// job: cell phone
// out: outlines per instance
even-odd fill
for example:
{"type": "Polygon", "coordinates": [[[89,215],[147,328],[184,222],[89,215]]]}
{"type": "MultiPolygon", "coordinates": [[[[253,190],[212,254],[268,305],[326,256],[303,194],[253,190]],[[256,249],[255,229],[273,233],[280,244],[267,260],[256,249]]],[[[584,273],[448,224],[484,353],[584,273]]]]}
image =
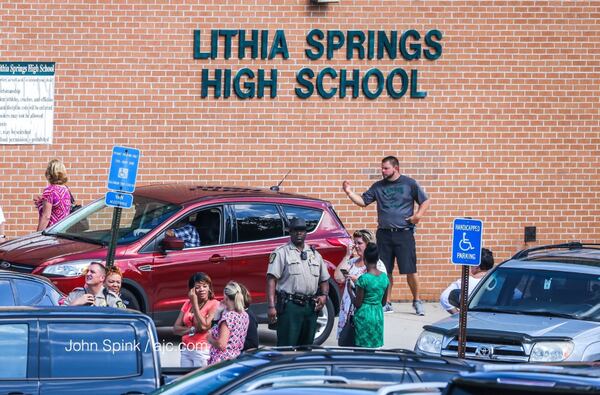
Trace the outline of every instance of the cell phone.
{"type": "Polygon", "coordinates": [[[344,269],[340,269],[340,272],[345,276],[347,276],[349,274],[348,270],[344,269]]]}

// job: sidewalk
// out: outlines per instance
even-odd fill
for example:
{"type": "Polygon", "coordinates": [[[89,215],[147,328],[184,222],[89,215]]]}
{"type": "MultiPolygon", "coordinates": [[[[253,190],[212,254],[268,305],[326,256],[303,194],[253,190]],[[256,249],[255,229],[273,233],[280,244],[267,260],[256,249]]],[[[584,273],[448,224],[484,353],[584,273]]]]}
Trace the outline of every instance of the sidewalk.
{"type": "MultiPolygon", "coordinates": [[[[448,313],[442,309],[439,303],[425,303],[425,316],[417,316],[415,313],[411,303],[393,303],[394,313],[389,313],[384,315],[384,348],[403,348],[412,350],[421,332],[424,325],[433,323],[443,318],[449,317],[448,313]]],[[[259,326],[259,335],[260,345],[267,346],[272,346],[276,345],[276,335],[275,331],[269,330],[266,324],[259,326]]],[[[161,364],[164,366],[179,366],[179,352],[163,352],[161,347],[161,364]]],[[[337,324],[337,318],[331,334],[328,339],[324,344],[326,346],[337,346],[336,332],[337,324]]],[[[170,328],[159,328],[159,337],[163,339],[166,337],[174,341],[180,340],[169,336],[170,328]]]]}
{"type": "MultiPolygon", "coordinates": [[[[394,312],[390,313],[384,314],[384,348],[403,348],[412,350],[421,332],[424,325],[430,324],[450,316],[439,304],[440,303],[424,303],[425,307],[425,316],[418,316],[416,315],[411,303],[393,303],[394,312]]],[[[336,334],[337,322],[336,318],[336,326],[328,339],[323,345],[328,345],[337,346],[336,334]]]]}

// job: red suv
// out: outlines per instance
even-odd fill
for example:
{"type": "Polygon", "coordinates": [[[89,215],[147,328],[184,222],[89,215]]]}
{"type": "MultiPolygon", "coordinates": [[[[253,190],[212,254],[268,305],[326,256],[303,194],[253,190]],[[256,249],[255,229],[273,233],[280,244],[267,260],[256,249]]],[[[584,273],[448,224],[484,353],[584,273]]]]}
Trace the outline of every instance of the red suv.
{"type": "MultiPolygon", "coordinates": [[[[150,314],[158,326],[172,325],[180,308],[186,299],[188,278],[195,272],[205,272],[211,276],[216,294],[220,294],[227,282],[233,279],[247,285],[253,297],[252,308],[261,322],[266,322],[266,273],[269,254],[277,247],[289,241],[287,226],[289,219],[296,217],[305,218],[308,228],[307,243],[316,247],[328,264],[331,272],[344,257],[350,237],[329,202],[298,195],[258,189],[170,184],[139,187],[134,194],[134,208],[123,210],[114,263],[124,272],[122,296],[128,306],[150,314]],[[165,233],[169,229],[178,227],[186,223],[194,224],[200,237],[200,246],[175,250],[175,245],[183,245],[165,240],[165,233]]],[[[68,292],[84,283],[82,271],[92,261],[105,260],[111,233],[112,208],[106,206],[103,199],[99,199],[74,213],[47,230],[18,238],[0,245],[0,268],[43,275],[50,278],[62,292],[68,292]]],[[[320,344],[329,336],[340,301],[339,289],[331,279],[329,302],[320,319],[315,343],[320,344]]]]}

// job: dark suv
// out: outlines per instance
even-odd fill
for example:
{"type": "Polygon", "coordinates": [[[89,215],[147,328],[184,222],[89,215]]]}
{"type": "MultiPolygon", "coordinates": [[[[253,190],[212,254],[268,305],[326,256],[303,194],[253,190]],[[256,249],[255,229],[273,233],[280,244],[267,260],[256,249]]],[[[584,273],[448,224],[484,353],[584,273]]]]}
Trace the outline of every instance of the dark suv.
{"type": "MultiPolygon", "coordinates": [[[[323,378],[338,379],[366,388],[377,388],[392,384],[404,384],[428,382],[445,382],[460,373],[475,371],[477,365],[454,359],[420,356],[412,351],[397,349],[393,350],[325,347],[277,347],[273,348],[263,348],[247,352],[236,359],[227,361],[201,370],[194,371],[159,389],[152,394],[177,395],[205,394],[222,395],[244,394],[260,388],[263,384],[286,380],[301,382],[304,378],[317,376],[323,378]]],[[[322,393],[323,389],[306,388],[304,393],[322,393]]],[[[300,393],[289,389],[280,393],[300,393]]]]}
{"type": "MultiPolygon", "coordinates": [[[[305,218],[308,228],[307,243],[314,246],[326,260],[331,272],[346,254],[350,237],[329,202],[298,195],[259,189],[203,186],[179,184],[140,186],[134,193],[134,208],[123,210],[119,232],[115,263],[124,273],[122,296],[129,307],[141,310],[152,316],[158,326],[171,325],[187,297],[187,282],[191,274],[202,271],[211,276],[215,291],[219,296],[228,280],[237,280],[248,287],[253,297],[253,309],[261,322],[266,322],[266,273],[269,254],[277,247],[289,241],[286,228],[291,217],[305,218]],[[173,246],[181,243],[171,243],[164,239],[166,231],[186,223],[194,224],[200,236],[200,247],[173,250],[173,246]]],[[[106,206],[102,198],[76,212],[47,230],[15,239],[0,246],[0,265],[9,270],[40,274],[50,278],[64,293],[84,283],[81,272],[92,261],[105,260],[111,233],[112,208],[106,206]]],[[[329,336],[339,304],[339,288],[331,281],[329,301],[322,315],[315,342],[320,344],[329,336]]]]}

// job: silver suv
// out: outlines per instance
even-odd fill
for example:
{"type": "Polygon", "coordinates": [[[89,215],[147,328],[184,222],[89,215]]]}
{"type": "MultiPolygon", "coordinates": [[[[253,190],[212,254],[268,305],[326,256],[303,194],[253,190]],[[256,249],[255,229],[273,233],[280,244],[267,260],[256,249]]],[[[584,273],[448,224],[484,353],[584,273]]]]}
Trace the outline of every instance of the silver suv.
{"type": "MultiPolygon", "coordinates": [[[[519,252],[512,258],[494,268],[475,288],[469,300],[466,353],[466,358],[492,361],[517,362],[600,361],[600,245],[594,244],[569,243],[537,247],[519,252]]],[[[415,350],[428,355],[457,356],[458,346],[458,314],[425,327],[415,346],[415,350]]]]}

